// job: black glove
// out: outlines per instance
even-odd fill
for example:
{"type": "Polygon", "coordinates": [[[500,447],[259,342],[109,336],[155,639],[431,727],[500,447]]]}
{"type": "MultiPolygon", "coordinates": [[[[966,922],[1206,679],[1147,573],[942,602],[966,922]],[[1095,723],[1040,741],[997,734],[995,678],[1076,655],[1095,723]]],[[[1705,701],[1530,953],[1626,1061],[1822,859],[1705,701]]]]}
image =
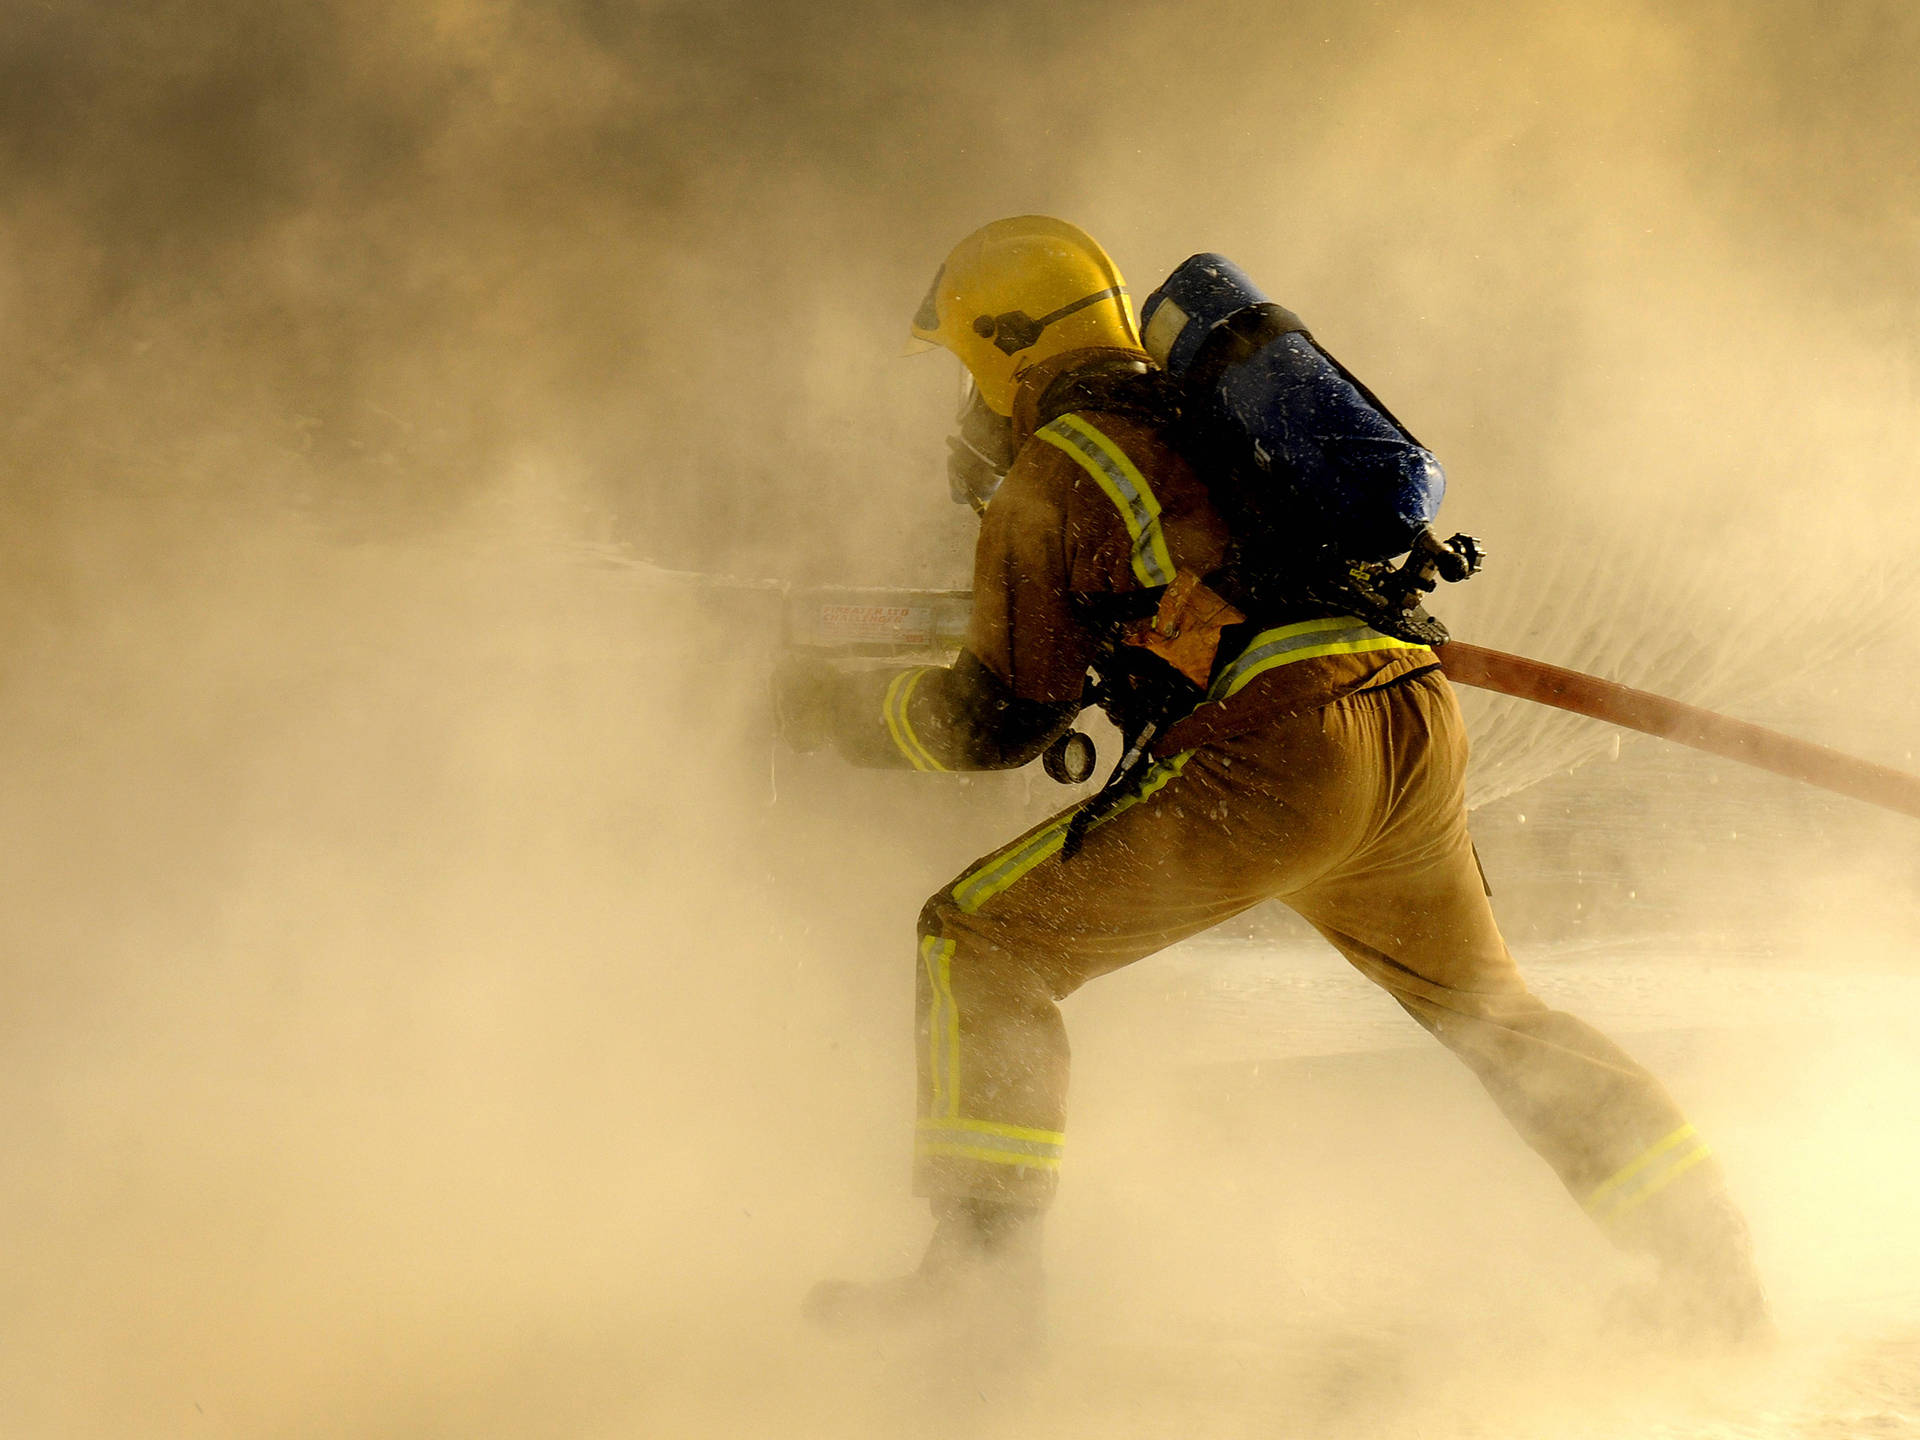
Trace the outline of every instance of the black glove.
{"type": "Polygon", "coordinates": [[[796,752],[809,753],[825,747],[833,738],[836,703],[841,690],[841,676],[824,661],[788,657],[775,668],[772,684],[776,723],[780,737],[796,752]]]}

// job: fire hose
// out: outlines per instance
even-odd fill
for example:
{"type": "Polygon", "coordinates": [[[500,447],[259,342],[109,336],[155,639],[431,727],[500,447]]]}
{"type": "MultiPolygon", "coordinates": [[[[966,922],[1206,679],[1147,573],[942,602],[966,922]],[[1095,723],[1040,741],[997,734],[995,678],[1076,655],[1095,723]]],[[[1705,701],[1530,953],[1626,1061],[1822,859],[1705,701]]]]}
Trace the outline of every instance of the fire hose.
{"type": "Polygon", "coordinates": [[[1920,819],[1920,777],[1651,693],[1541,661],[1451,640],[1437,650],[1446,674],[1453,682],[1569,711],[1730,759],[1920,819]]]}

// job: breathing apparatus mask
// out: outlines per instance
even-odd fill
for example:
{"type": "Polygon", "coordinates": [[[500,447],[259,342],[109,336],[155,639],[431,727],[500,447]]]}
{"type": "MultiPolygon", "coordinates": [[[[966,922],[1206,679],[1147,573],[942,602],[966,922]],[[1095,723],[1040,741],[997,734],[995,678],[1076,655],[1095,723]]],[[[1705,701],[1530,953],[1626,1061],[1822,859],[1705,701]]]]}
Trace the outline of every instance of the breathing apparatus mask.
{"type": "Polygon", "coordinates": [[[980,515],[999,487],[1015,456],[1011,420],[992,411],[963,367],[961,400],[956,416],[955,433],[947,438],[950,497],[955,503],[966,504],[980,515]]]}

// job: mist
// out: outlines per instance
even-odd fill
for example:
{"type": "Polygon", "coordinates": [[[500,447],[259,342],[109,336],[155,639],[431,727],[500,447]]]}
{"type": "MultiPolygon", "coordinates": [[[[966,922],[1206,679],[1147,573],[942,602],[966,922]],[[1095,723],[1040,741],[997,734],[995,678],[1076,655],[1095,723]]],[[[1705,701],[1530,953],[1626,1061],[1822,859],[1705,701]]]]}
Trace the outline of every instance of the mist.
{"type": "Polygon", "coordinates": [[[784,584],[966,586],[974,532],[942,474],[958,376],[948,356],[899,357],[907,319],[951,243],[989,218],[1038,211],[1080,223],[1112,250],[1138,299],[1192,252],[1228,253],[1379,394],[1448,468],[1445,524],[1488,544],[1488,570],[1435,604],[1456,635],[1704,704],[1911,771],[1920,693],[1904,657],[1920,527],[1920,14],[1898,4],[850,5],[443,0],[418,5],[21,1],[0,12],[0,950],[5,966],[0,1426],[19,1435],[1359,1435],[1920,1434],[1920,1151],[1913,1140],[1920,886],[1912,821],[1560,714],[1468,693],[1476,835],[1506,932],[1535,988],[1611,1032],[1674,1086],[1748,1207],[1783,1338],[1771,1363],[1735,1374],[1648,1354],[1602,1328],[1624,1267],[1453,1061],[1274,906],[1074,996],[1074,1146],[1048,1240],[1056,1341],[1045,1384],[1016,1394],[944,1392],[921,1358],[807,1336],[797,1307],[812,1280],[909,1266],[927,1226],[908,1190],[913,916],[965,864],[1073,797],[1039,777],[863,773],[777,744],[768,696],[784,584]]]}

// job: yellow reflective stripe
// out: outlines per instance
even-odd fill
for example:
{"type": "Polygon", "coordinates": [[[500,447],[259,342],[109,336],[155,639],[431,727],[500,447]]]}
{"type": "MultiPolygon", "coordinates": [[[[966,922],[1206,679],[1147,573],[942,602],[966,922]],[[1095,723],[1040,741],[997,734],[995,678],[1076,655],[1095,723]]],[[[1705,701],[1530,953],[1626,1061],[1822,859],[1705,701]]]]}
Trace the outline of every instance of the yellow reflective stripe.
{"type": "Polygon", "coordinates": [[[1696,1127],[1689,1123],[1681,1126],[1646,1149],[1596,1188],[1588,1198],[1589,1208],[1604,1201],[1615,1192],[1630,1183],[1665,1154],[1698,1135],[1696,1127]]]}
{"type": "Polygon", "coordinates": [[[955,1117],[940,1119],[922,1119],[917,1123],[920,1130],[963,1131],[1037,1143],[1057,1147],[1064,1145],[1065,1135],[1060,1132],[1017,1126],[998,1122],[955,1117]]]}
{"type": "MultiPolygon", "coordinates": [[[[1074,812],[1069,811],[1041,830],[988,859],[954,885],[953,894],[956,903],[964,913],[977,913],[984,904],[1005,890],[1061,849],[1074,812]]],[[[1089,829],[1096,829],[1158,792],[1184,769],[1193,752],[1188,751],[1155,763],[1148,771],[1139,789],[1093,822],[1089,829]]]]}
{"type": "Polygon", "coordinates": [[[961,880],[954,888],[955,901],[965,913],[976,913],[982,905],[1060,849],[1071,820],[1071,814],[1060,817],[1043,829],[1011,849],[993,857],[961,880]]]}
{"type": "Polygon", "coordinates": [[[914,1151],[921,1156],[953,1156],[998,1164],[1057,1169],[1063,1156],[1065,1138],[1063,1133],[988,1121],[954,1117],[942,1119],[925,1119],[919,1122],[914,1151]]]}
{"type": "Polygon", "coordinates": [[[1116,507],[1130,535],[1133,573],[1144,587],[1171,585],[1176,574],[1160,521],[1161,508],[1148,482],[1129,457],[1106,435],[1076,414],[1063,415],[1036,432],[1038,437],[1069,455],[1095,480],[1116,507]]]}
{"type": "Polygon", "coordinates": [[[930,986],[928,1057],[933,1115],[956,1115],[959,1098],[959,1046],[958,1009],[951,990],[951,962],[955,949],[954,941],[927,936],[921,940],[921,955],[930,986]]]}
{"type": "Polygon", "coordinates": [[[1703,1142],[1698,1148],[1683,1155],[1660,1175],[1633,1195],[1623,1198],[1598,1218],[1611,1221],[1634,1209],[1712,1155],[1711,1148],[1703,1142]]]}
{"type": "Polygon", "coordinates": [[[1208,700],[1219,701],[1233,696],[1259,675],[1288,664],[1331,655],[1358,654],[1394,649],[1421,649],[1425,646],[1381,633],[1353,616],[1338,616],[1296,623],[1260,632],[1209,686],[1208,700]]]}
{"type": "Polygon", "coordinates": [[[1061,1166],[1061,1156],[1039,1156],[990,1150],[960,1143],[924,1141],[916,1143],[916,1154],[925,1157],[955,1157],[1008,1166],[1049,1170],[1058,1170],[1061,1166]]]}
{"type": "Polygon", "coordinates": [[[1228,692],[1233,694],[1259,675],[1285,664],[1332,655],[1366,653],[1389,649],[1423,647],[1390,636],[1377,635],[1366,639],[1327,643],[1308,647],[1286,656],[1273,658],[1241,674],[1228,692]]]}
{"type": "Polygon", "coordinates": [[[883,700],[883,716],[890,735],[899,750],[918,771],[944,771],[946,767],[939,764],[927,750],[911,726],[907,711],[914,690],[931,667],[920,667],[901,671],[889,685],[883,700]]]}
{"type": "Polygon", "coordinates": [[[1685,1124],[1655,1143],[1596,1188],[1586,1201],[1586,1208],[1598,1221],[1612,1220],[1639,1206],[1691,1169],[1711,1156],[1711,1149],[1691,1124],[1685,1124]]]}

